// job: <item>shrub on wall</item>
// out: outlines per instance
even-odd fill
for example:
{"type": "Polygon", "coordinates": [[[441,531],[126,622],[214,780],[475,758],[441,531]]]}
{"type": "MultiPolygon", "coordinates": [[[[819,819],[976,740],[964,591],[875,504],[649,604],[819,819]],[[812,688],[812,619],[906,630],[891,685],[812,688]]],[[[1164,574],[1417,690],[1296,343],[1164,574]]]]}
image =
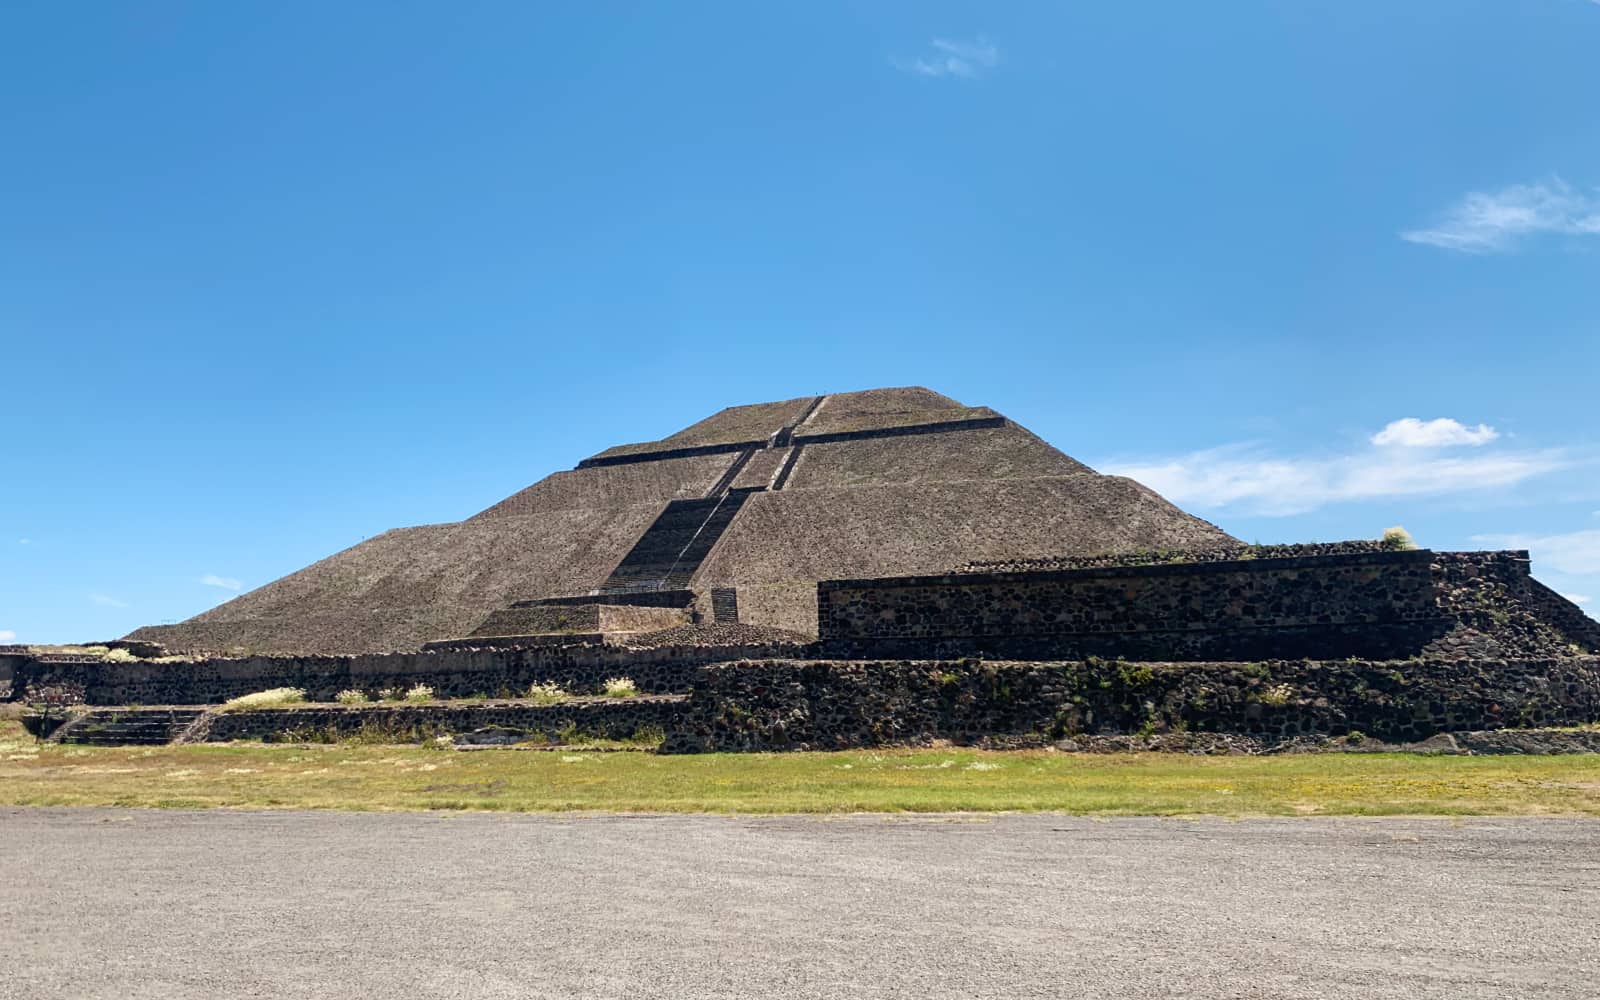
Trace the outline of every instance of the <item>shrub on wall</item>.
{"type": "Polygon", "coordinates": [[[556,704],[567,700],[570,696],[561,686],[553,682],[545,682],[543,683],[535,683],[528,689],[527,698],[536,704],[543,705],[556,704]]]}
{"type": "Polygon", "coordinates": [[[1394,550],[1414,550],[1418,548],[1417,544],[1409,532],[1403,527],[1398,525],[1386,529],[1381,536],[1381,540],[1385,547],[1394,550]]]}

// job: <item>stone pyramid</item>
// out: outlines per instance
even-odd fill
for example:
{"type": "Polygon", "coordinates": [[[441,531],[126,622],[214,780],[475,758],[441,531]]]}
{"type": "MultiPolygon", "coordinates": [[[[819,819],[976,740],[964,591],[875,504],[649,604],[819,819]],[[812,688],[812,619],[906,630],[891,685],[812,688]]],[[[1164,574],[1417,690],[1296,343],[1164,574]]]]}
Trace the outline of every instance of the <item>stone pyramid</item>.
{"type": "Polygon", "coordinates": [[[552,609],[588,608],[589,628],[638,631],[679,621],[733,620],[815,635],[817,581],[947,572],[966,563],[1216,547],[1235,541],[1217,527],[1187,514],[1133,480],[1097,474],[989,407],[969,407],[923,387],[869,390],[731,407],[659,441],[611,447],[460,522],[393,529],[176,625],[142,627],[129,637],[157,641],[176,651],[350,653],[416,649],[431,641],[551,629],[552,609]]]}

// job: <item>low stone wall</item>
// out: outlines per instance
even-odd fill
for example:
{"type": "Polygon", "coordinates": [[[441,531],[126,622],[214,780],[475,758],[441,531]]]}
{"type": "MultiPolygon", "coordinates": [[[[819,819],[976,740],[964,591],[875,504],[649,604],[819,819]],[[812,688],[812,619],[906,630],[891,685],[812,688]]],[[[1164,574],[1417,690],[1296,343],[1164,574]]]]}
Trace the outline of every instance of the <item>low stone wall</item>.
{"type": "Polygon", "coordinates": [[[579,738],[642,740],[661,735],[676,723],[686,704],[681,696],[638,697],[629,699],[576,699],[553,705],[536,705],[524,702],[454,704],[432,703],[393,705],[306,705],[239,712],[222,712],[212,715],[191,738],[212,742],[239,740],[288,741],[328,741],[365,736],[403,741],[466,733],[487,728],[509,730],[507,741],[515,741],[517,735],[556,742],[579,738]]]}
{"type": "Polygon", "coordinates": [[[698,673],[687,712],[666,742],[668,752],[834,749],[882,745],[919,745],[942,739],[961,744],[1028,745],[1082,734],[1190,731],[1231,732],[1283,739],[1314,733],[1337,735],[1358,731],[1391,742],[1414,742],[1442,732],[1582,724],[1600,720],[1600,657],[1573,657],[1543,660],[1434,661],[1289,661],[1265,663],[1142,663],[1098,660],[1042,663],[962,661],[764,661],[710,665],[698,673]]]}
{"type": "Polygon", "coordinates": [[[386,688],[408,689],[418,684],[428,685],[441,698],[482,696],[517,697],[535,683],[556,683],[572,694],[597,694],[609,677],[630,677],[641,692],[659,695],[689,691],[695,669],[706,663],[739,658],[804,655],[807,647],[795,645],[669,646],[648,649],[587,645],[549,648],[466,648],[433,652],[335,656],[222,658],[183,662],[50,662],[30,659],[17,666],[16,692],[30,681],[64,680],[85,684],[88,705],[212,704],[245,694],[280,687],[302,688],[313,701],[332,701],[341,690],[353,689],[372,694],[386,688]]]}
{"type": "Polygon", "coordinates": [[[826,656],[879,657],[980,654],[1020,659],[1119,656],[1130,659],[1195,660],[1319,657],[1402,657],[1419,651],[1454,625],[1437,603],[1431,551],[1411,550],[1007,573],[989,573],[823,582],[818,585],[819,638],[826,656]]]}

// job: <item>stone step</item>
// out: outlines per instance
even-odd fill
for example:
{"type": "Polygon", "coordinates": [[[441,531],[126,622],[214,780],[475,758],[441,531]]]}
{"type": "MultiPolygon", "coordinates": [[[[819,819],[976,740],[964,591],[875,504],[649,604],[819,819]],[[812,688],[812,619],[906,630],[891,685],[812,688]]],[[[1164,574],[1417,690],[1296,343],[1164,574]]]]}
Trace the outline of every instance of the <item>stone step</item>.
{"type": "Polygon", "coordinates": [[[719,624],[737,624],[739,620],[739,613],[736,588],[712,588],[711,593],[712,614],[714,623],[719,624]]]}
{"type": "Polygon", "coordinates": [[[755,490],[737,490],[729,492],[705,521],[699,531],[681,553],[666,578],[668,588],[686,587],[694,574],[721,536],[732,522],[748,498],[755,490]]]}
{"type": "Polygon", "coordinates": [[[682,589],[687,584],[750,495],[760,489],[731,489],[722,495],[704,499],[671,501],[598,590],[603,595],[662,589],[682,589]]]}
{"type": "Polygon", "coordinates": [[[108,709],[93,711],[69,724],[58,738],[60,743],[80,745],[163,745],[171,742],[204,713],[204,709],[108,709]]]}
{"type": "Polygon", "coordinates": [[[601,593],[622,592],[637,588],[658,585],[666,578],[679,558],[720,504],[720,498],[672,501],[639,539],[600,588],[601,593]]]}

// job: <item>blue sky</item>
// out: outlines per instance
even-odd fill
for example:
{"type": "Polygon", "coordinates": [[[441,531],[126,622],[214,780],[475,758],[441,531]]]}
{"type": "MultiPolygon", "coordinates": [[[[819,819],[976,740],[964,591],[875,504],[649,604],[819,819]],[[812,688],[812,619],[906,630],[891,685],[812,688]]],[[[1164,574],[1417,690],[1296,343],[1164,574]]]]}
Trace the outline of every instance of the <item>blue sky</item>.
{"type": "Polygon", "coordinates": [[[1600,609],[1600,126],[1600,4],[1584,0],[1354,2],[694,4],[345,3],[21,3],[0,10],[0,374],[0,641],[84,641],[190,615],[388,528],[459,519],[607,445],[663,435],[724,405],[881,385],[925,384],[969,403],[994,406],[1097,469],[1132,474],[1248,541],[1335,540],[1403,524],[1428,547],[1532,546],[1538,576],[1600,609]]]}

